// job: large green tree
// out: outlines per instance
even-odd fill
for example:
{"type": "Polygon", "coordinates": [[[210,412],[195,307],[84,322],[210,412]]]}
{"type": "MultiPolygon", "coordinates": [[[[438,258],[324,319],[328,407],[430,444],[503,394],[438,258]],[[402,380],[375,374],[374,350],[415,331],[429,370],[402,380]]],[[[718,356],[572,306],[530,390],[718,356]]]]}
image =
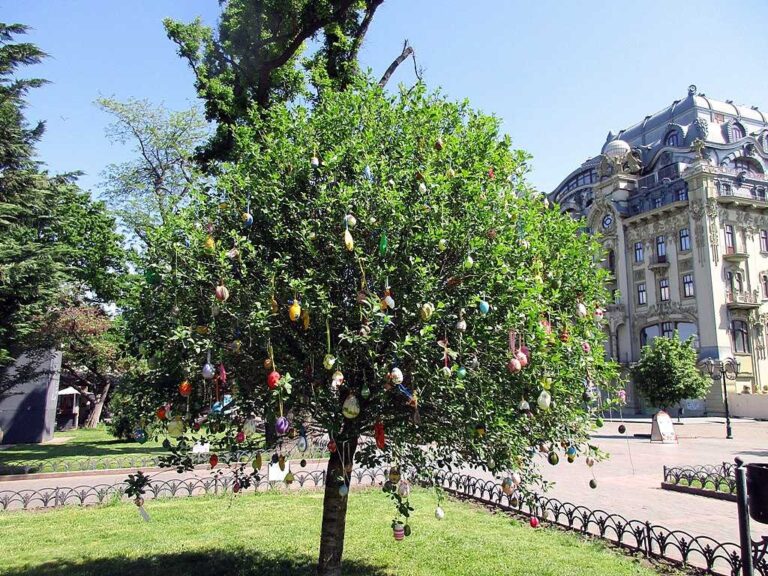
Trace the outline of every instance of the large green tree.
{"type": "MultiPolygon", "coordinates": [[[[535,447],[595,455],[588,443],[593,386],[608,387],[616,372],[600,350],[604,274],[592,262],[599,260],[599,246],[579,230],[580,224],[549,208],[523,181],[528,157],[499,133],[499,121],[418,86],[389,95],[373,81],[362,77],[344,91],[328,91],[313,106],[275,105],[236,129],[235,161],[222,165],[217,188],[197,193],[189,206],[153,234],[143,267],[151,271],[136,307],[126,311],[133,345],[153,367],[148,377],[167,391],[174,436],[185,426],[188,433],[175,443],[170,464],[190,468],[188,449],[201,436],[212,443],[221,463],[230,461],[234,450],[270,448],[256,431],[258,421],[276,422],[282,444],[286,426],[329,434],[337,446],[328,463],[319,563],[321,574],[339,574],[343,547],[349,468],[354,460],[369,466],[385,462],[426,472],[433,466],[482,466],[496,473],[520,470],[526,483],[536,482],[535,447]],[[186,400],[176,389],[185,380],[192,385],[186,400]],[[370,440],[376,430],[387,439],[377,445],[370,440]],[[220,405],[231,394],[233,412],[220,405]],[[214,376],[208,363],[225,369],[214,376]]],[[[260,471],[233,467],[238,486],[247,486],[260,471]]],[[[399,515],[409,514],[407,502],[397,495],[399,515]]]]}
{"type": "Polygon", "coordinates": [[[75,185],[75,174],[50,176],[35,158],[35,145],[45,129],[42,122],[29,126],[24,115],[27,90],[44,85],[44,80],[18,78],[16,74],[21,67],[39,62],[46,55],[33,44],[13,41],[15,37],[26,32],[26,27],[19,24],[0,24],[0,364],[11,361],[14,350],[24,344],[24,339],[36,333],[45,320],[49,308],[57,302],[62,292],[75,293],[87,299],[105,301],[115,298],[120,291],[119,273],[123,265],[123,254],[113,218],[107,212],[103,203],[95,202],[75,185]]]}
{"type": "Polygon", "coordinates": [[[663,409],[674,405],[685,399],[702,399],[708,392],[711,382],[697,367],[697,351],[694,347],[693,336],[682,342],[676,330],[672,338],[660,337],[654,338],[651,344],[643,347],[640,360],[630,370],[639,391],[652,405],[663,409]]]}

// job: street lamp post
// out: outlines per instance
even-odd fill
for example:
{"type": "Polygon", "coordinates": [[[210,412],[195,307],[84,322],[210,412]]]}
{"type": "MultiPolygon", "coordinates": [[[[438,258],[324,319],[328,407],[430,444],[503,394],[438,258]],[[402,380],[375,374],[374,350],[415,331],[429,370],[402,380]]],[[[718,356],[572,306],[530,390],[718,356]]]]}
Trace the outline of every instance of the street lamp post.
{"type": "Polygon", "coordinates": [[[729,357],[724,360],[709,358],[705,359],[702,363],[704,367],[712,378],[714,380],[722,383],[726,421],[726,439],[733,439],[727,391],[727,380],[736,380],[740,370],[740,364],[734,357],[729,357]]]}

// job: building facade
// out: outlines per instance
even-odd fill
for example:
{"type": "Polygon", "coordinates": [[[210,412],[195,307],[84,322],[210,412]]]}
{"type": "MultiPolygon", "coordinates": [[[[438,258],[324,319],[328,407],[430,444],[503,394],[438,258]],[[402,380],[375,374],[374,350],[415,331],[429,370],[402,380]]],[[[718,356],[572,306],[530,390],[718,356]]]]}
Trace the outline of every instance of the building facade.
{"type": "MultiPolygon", "coordinates": [[[[726,380],[730,394],[755,394],[754,401],[768,401],[768,176],[768,116],[755,107],[745,107],[711,99],[690,85],[687,96],[617,134],[609,133],[601,153],[574,170],[549,196],[565,212],[584,218],[589,232],[598,233],[606,250],[605,266],[613,272],[610,288],[615,298],[607,313],[607,353],[626,366],[639,359],[641,347],[657,336],[671,336],[677,329],[682,337],[694,336],[701,357],[736,357],[742,367],[736,380],[726,380]]],[[[723,412],[723,392],[714,385],[700,410],[715,414],[723,412]]],[[[644,408],[631,386],[627,396],[634,409],[644,408]]]]}

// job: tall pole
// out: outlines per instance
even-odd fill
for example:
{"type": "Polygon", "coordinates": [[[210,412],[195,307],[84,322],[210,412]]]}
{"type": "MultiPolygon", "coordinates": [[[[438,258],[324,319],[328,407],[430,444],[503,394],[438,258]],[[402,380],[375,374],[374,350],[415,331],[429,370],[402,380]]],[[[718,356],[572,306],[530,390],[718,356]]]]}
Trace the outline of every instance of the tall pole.
{"type": "Polygon", "coordinates": [[[723,386],[724,404],[726,420],[726,439],[733,439],[729,408],[727,386],[727,379],[724,372],[720,372],[720,378],[722,381],[723,386]]]}
{"type": "Polygon", "coordinates": [[[735,474],[737,497],[737,506],[739,529],[742,570],[742,576],[754,576],[753,563],[752,544],[749,521],[746,484],[746,478],[742,460],[738,456],[735,460],[736,465],[735,474]]]}

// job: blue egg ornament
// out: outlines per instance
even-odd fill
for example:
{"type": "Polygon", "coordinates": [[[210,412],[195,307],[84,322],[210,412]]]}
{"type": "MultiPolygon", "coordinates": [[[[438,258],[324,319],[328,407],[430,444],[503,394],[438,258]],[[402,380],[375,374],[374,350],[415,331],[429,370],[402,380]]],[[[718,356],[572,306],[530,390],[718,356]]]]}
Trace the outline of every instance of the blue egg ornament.
{"type": "Polygon", "coordinates": [[[488,302],[484,300],[480,300],[478,304],[478,309],[481,314],[484,315],[488,314],[489,310],[490,310],[490,306],[488,302]]]}

